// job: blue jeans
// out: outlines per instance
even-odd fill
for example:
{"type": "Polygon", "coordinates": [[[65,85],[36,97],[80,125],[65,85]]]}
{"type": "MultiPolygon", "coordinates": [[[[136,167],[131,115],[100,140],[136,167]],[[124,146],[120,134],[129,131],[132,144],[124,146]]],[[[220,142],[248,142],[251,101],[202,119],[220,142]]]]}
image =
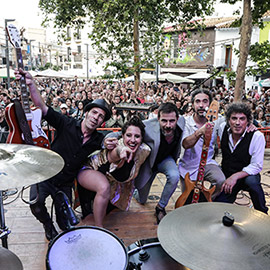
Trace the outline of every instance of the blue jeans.
{"type": "Polygon", "coordinates": [[[235,200],[237,195],[240,190],[248,191],[250,195],[254,208],[267,214],[268,210],[267,206],[266,208],[266,203],[264,193],[260,182],[261,178],[260,174],[256,174],[258,175],[250,175],[244,178],[238,180],[234,187],[233,186],[232,192],[231,194],[223,192],[213,201],[218,202],[234,203],[235,200]]]}
{"type": "Polygon", "coordinates": [[[147,200],[148,195],[152,184],[157,174],[157,173],[161,173],[165,174],[166,178],[166,183],[165,185],[159,201],[159,205],[164,208],[166,207],[170,198],[174,192],[177,186],[180,177],[178,168],[174,159],[170,156],[169,156],[157,165],[157,170],[153,173],[151,177],[144,187],[142,189],[138,190],[139,196],[139,197],[135,198],[141,203],[145,203],[147,200]]]}

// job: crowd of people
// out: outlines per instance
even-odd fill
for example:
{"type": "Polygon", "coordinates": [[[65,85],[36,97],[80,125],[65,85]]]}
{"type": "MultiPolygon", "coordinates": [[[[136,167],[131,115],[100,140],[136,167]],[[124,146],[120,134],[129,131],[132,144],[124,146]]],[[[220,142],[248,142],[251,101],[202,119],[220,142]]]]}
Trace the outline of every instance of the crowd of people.
{"type": "MultiPolygon", "coordinates": [[[[110,119],[103,124],[103,127],[121,127],[134,114],[138,114],[142,120],[148,119],[156,115],[158,105],[165,102],[173,102],[177,107],[180,115],[192,115],[193,111],[190,94],[191,86],[187,85],[183,86],[168,82],[159,84],[142,82],[137,93],[134,89],[134,82],[129,82],[119,81],[111,82],[91,80],[79,80],[76,76],[74,80],[66,79],[37,78],[35,81],[43,99],[47,105],[51,105],[54,110],[81,120],[84,116],[83,110],[87,103],[91,102],[96,99],[104,99],[112,108],[112,115],[110,119]],[[137,111],[117,110],[114,108],[124,103],[142,105],[147,105],[151,108],[148,112],[137,111]]],[[[249,103],[251,107],[255,125],[259,127],[266,127],[270,126],[270,90],[263,87],[259,93],[257,89],[247,90],[243,97],[249,103]]],[[[209,89],[213,98],[219,101],[220,105],[220,114],[223,115],[227,104],[233,103],[234,88],[230,86],[227,90],[224,85],[209,87],[203,87],[209,89]]],[[[3,109],[16,98],[20,99],[20,85],[15,79],[7,90],[5,82],[0,84],[0,105],[3,109]]]]}
{"type": "MultiPolygon", "coordinates": [[[[255,209],[265,213],[268,211],[260,181],[265,143],[262,133],[256,128],[270,126],[270,90],[262,88],[260,94],[256,89],[245,92],[241,103],[233,103],[233,87],[227,89],[222,85],[211,87],[203,86],[196,90],[167,82],[156,84],[142,82],[137,92],[135,92],[134,83],[118,81],[114,82],[82,80],[35,79],[28,73],[21,70],[15,72],[16,78],[11,84],[10,89],[5,89],[4,85],[0,85],[0,115],[1,133],[7,132],[8,126],[5,122],[4,109],[16,99],[21,99],[19,80],[21,76],[25,76],[33,104],[41,109],[43,117],[42,126],[45,131],[54,131],[54,139],[50,147],[64,158],[65,166],[59,174],[31,188],[30,195],[31,200],[38,198],[37,202],[31,206],[32,213],[44,226],[46,238],[51,241],[58,233],[45,205],[46,198],[51,195],[55,202],[56,220],[61,230],[66,230],[70,227],[61,211],[61,194],[65,193],[71,202],[75,178],[77,178],[81,205],[85,214],[93,211],[95,224],[101,227],[109,205],[127,210],[132,196],[141,204],[145,204],[156,173],[163,173],[166,178],[166,183],[154,211],[158,224],[166,214],[166,207],[180,180],[183,192],[186,188],[185,175],[189,173],[191,181],[196,182],[206,128],[207,121],[205,114],[213,99],[219,103],[219,117],[213,124],[211,141],[205,168],[205,177],[215,189],[210,199],[214,201],[231,203],[235,201],[237,193],[241,190],[248,191],[255,209]],[[221,140],[222,158],[221,168],[214,159],[218,136],[221,140]],[[98,127],[122,129],[117,133],[102,134],[96,131],[98,127]]],[[[1,135],[1,142],[5,142],[5,138],[1,135]]]]}

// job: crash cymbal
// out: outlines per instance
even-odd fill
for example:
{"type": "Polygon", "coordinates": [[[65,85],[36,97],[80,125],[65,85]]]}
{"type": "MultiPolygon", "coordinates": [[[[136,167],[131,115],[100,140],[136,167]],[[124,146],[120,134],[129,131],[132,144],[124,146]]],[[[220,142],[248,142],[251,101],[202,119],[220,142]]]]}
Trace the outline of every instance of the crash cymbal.
{"type": "Polygon", "coordinates": [[[0,269],[17,270],[23,270],[23,266],[19,258],[13,253],[7,249],[2,247],[0,247],[0,269]]]}
{"type": "Polygon", "coordinates": [[[158,237],[162,247],[170,256],[180,263],[193,270],[222,270],[235,269],[240,270],[269,269],[270,261],[270,217],[258,211],[246,207],[223,203],[206,202],[202,203],[192,204],[181,207],[171,212],[163,218],[158,227],[158,237]]]}
{"type": "Polygon", "coordinates": [[[21,144],[6,144],[0,143],[0,190],[4,190],[12,188],[19,188],[23,186],[26,186],[46,180],[60,172],[64,165],[62,157],[56,153],[50,150],[40,147],[21,144]]]}

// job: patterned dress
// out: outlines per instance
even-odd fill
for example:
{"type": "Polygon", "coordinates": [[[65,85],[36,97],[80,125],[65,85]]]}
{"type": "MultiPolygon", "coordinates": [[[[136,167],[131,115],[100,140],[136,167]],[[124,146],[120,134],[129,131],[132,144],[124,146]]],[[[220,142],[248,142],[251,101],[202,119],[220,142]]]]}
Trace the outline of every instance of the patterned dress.
{"type": "MultiPolygon", "coordinates": [[[[112,163],[109,165],[109,169],[106,173],[106,176],[111,186],[110,197],[110,202],[118,208],[122,210],[128,210],[129,208],[133,193],[135,188],[134,184],[134,180],[138,174],[140,167],[146,159],[151,151],[150,147],[146,144],[142,143],[136,152],[134,158],[133,157],[134,164],[131,169],[127,180],[119,182],[112,174],[116,170],[121,170],[121,168],[118,168],[118,164],[112,163]]],[[[89,169],[98,170],[103,165],[108,163],[107,154],[107,148],[102,150],[94,153],[90,155],[88,163],[83,169],[89,169]]],[[[124,146],[123,139],[120,139],[118,145],[120,146],[124,146]]]]}

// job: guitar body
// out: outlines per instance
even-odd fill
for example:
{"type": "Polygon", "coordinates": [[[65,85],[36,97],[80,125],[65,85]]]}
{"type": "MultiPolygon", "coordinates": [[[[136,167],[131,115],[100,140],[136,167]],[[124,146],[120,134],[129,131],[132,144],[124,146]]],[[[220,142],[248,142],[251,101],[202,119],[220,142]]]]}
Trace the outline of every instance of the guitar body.
{"type": "Polygon", "coordinates": [[[21,135],[21,130],[18,123],[16,115],[15,108],[14,104],[10,104],[6,107],[5,114],[6,120],[8,124],[9,128],[9,133],[6,142],[7,143],[24,144],[24,142],[21,135]]]}
{"type": "MultiPolygon", "coordinates": [[[[189,173],[188,172],[185,176],[184,183],[185,181],[185,189],[181,195],[180,195],[175,204],[175,208],[176,208],[189,204],[193,203],[192,200],[193,200],[194,190],[196,187],[196,181],[191,181],[189,175],[189,173]]],[[[207,189],[203,186],[201,190],[200,190],[198,202],[212,202],[212,201],[211,197],[215,190],[215,186],[214,185],[211,189],[207,189]]]]}
{"type": "MultiPolygon", "coordinates": [[[[28,125],[29,125],[34,144],[35,145],[40,147],[49,148],[49,142],[47,138],[46,134],[43,130],[40,124],[41,123],[42,113],[40,109],[38,108],[31,108],[30,115],[27,115],[28,125]]],[[[6,120],[9,126],[9,134],[6,142],[8,143],[25,144],[24,138],[19,125],[18,122],[21,120],[17,118],[14,104],[9,104],[6,109],[5,113],[6,117],[6,120]]]]}

